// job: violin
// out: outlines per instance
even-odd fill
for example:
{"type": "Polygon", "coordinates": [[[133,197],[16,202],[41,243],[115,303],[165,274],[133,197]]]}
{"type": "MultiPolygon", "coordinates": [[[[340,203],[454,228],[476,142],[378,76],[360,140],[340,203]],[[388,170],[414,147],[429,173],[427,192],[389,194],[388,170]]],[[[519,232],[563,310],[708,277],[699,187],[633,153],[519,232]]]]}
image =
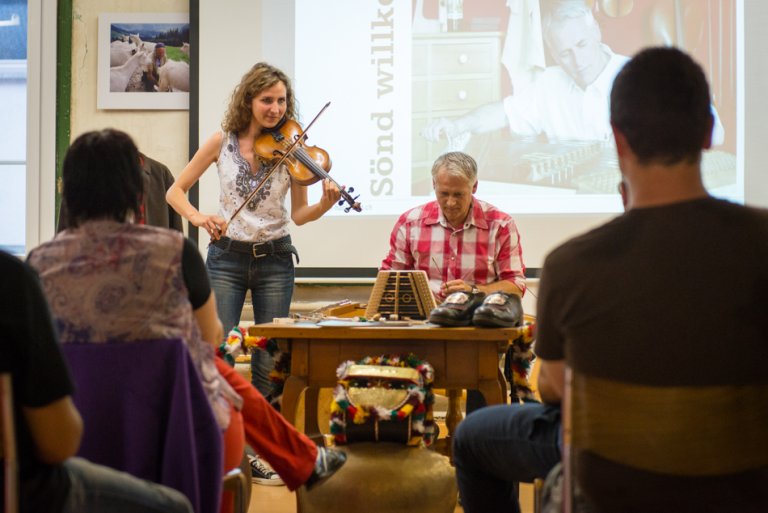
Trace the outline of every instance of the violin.
{"type": "Polygon", "coordinates": [[[286,166],[294,181],[300,185],[307,186],[315,183],[321,180],[328,179],[338,187],[341,193],[340,205],[348,204],[345,212],[352,210],[360,212],[362,208],[357,200],[358,196],[352,197],[355,188],[343,189],[328,173],[331,168],[331,160],[327,152],[320,147],[305,145],[306,137],[298,122],[289,119],[283,118],[275,127],[264,131],[255,139],[253,148],[256,156],[262,163],[272,163],[276,159],[281,159],[286,166]]]}

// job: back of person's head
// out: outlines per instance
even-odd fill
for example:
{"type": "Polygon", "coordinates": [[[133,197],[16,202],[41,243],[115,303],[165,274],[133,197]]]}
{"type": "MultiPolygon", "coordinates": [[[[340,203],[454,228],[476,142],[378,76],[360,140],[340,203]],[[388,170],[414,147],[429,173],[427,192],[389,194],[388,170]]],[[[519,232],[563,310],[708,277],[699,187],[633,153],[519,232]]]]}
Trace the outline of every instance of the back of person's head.
{"type": "Polygon", "coordinates": [[[612,87],[610,107],[612,125],[624,135],[640,164],[657,163],[669,165],[681,162],[696,163],[701,159],[701,151],[712,130],[713,117],[711,112],[709,88],[703,70],[690,56],[675,48],[661,47],[642,50],[626,64],[617,76],[612,87]]]}
{"type": "Polygon", "coordinates": [[[264,90],[270,88],[281,81],[286,86],[286,107],[285,118],[290,119],[296,119],[297,114],[295,97],[289,77],[279,69],[265,62],[258,62],[248,72],[244,74],[240,82],[233,91],[222,125],[223,130],[231,132],[239,133],[247,129],[252,117],[252,101],[264,90]]]}
{"type": "Polygon", "coordinates": [[[72,144],[68,150],[63,163],[63,195],[68,209],[70,225],[77,226],[86,221],[96,219],[127,220],[130,214],[137,216],[140,211],[141,198],[143,193],[143,180],[139,152],[129,134],[113,129],[82,133],[72,144]]]}
{"type": "Polygon", "coordinates": [[[466,179],[471,186],[477,181],[477,165],[475,159],[466,153],[454,151],[443,154],[436,159],[433,165],[431,172],[433,179],[437,178],[437,173],[442,169],[449,174],[466,179]]]}

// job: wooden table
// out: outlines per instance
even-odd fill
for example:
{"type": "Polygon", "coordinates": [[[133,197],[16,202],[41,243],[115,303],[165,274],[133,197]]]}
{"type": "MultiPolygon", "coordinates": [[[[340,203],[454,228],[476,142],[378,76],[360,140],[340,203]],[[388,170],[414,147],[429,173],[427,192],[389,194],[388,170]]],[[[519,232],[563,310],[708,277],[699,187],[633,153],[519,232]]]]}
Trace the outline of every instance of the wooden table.
{"type": "Polygon", "coordinates": [[[488,404],[505,403],[504,391],[506,387],[499,369],[499,355],[505,352],[509,341],[519,336],[519,328],[445,328],[428,325],[402,326],[321,326],[311,323],[278,324],[268,323],[255,325],[249,328],[250,335],[287,340],[291,355],[290,375],[284,386],[282,412],[286,419],[295,426],[300,395],[305,390],[305,433],[316,440],[321,438],[317,420],[317,401],[319,388],[335,387],[337,381],[336,370],[341,363],[347,360],[359,360],[366,356],[413,353],[433,366],[435,373],[434,387],[449,389],[449,409],[446,422],[450,436],[460,420],[459,399],[461,389],[478,389],[488,404]]]}

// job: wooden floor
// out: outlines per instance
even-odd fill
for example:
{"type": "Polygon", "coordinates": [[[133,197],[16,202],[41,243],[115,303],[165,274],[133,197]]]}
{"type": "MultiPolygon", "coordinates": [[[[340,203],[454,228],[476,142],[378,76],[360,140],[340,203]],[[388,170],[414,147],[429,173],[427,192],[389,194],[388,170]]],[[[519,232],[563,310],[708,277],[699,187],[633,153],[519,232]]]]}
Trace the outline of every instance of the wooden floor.
{"type": "MultiPolygon", "coordinates": [[[[270,486],[254,485],[249,509],[249,513],[296,513],[296,507],[295,494],[288,491],[286,487],[282,486],[280,487],[270,486]]],[[[454,512],[464,512],[458,505],[454,512]]]]}
{"type": "MultiPolygon", "coordinates": [[[[284,486],[268,486],[253,484],[249,513],[297,513],[295,493],[291,492],[284,486]]],[[[533,489],[531,485],[521,483],[520,492],[521,513],[533,513],[533,489]]],[[[323,389],[320,393],[320,407],[319,416],[320,426],[327,426],[330,412],[322,406],[330,403],[331,391],[323,389]]],[[[447,398],[437,391],[434,408],[436,413],[440,410],[444,412],[447,407],[447,398]]],[[[239,362],[236,367],[246,379],[250,379],[250,367],[239,362]]],[[[441,419],[436,414],[436,420],[440,428],[440,437],[443,438],[448,431],[441,419]]],[[[297,427],[303,430],[303,420],[300,416],[297,420],[297,427]]],[[[454,513],[463,513],[463,508],[457,504],[454,513]]],[[[299,411],[303,411],[303,396],[299,406],[299,411]]],[[[462,399],[462,414],[464,409],[464,403],[462,399]]]]}
{"type": "MultiPolygon", "coordinates": [[[[273,486],[253,485],[249,513],[296,513],[296,505],[295,494],[291,492],[284,486],[273,486]]],[[[522,484],[520,493],[522,513],[533,513],[532,498],[532,489],[530,485],[522,484]]],[[[463,513],[463,508],[458,505],[455,509],[455,513],[463,513]]]]}
{"type": "MultiPolygon", "coordinates": [[[[253,484],[249,513],[297,513],[295,493],[291,492],[284,486],[268,486],[253,484]]],[[[533,513],[533,489],[531,485],[521,484],[520,491],[521,513],[533,513]]],[[[444,396],[437,395],[435,400],[436,410],[444,408],[447,400],[444,396]]],[[[440,429],[440,438],[444,439],[447,429],[441,419],[436,419],[440,429]]],[[[463,513],[463,508],[457,505],[453,513],[463,513]]],[[[299,419],[300,429],[304,421],[299,419]]],[[[323,401],[322,404],[330,401],[323,401]]]]}

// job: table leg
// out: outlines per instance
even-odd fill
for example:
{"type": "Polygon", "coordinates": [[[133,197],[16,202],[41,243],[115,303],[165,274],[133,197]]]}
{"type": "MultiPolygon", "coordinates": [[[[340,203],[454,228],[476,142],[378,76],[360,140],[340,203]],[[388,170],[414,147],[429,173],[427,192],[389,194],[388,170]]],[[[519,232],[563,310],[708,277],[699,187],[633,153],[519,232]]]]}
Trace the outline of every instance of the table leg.
{"type": "Polygon", "coordinates": [[[498,380],[500,388],[502,393],[503,403],[507,403],[508,391],[506,378],[500,368],[498,371],[498,380]]]}
{"type": "Polygon", "coordinates": [[[480,380],[477,387],[484,397],[487,405],[498,404],[502,404],[506,402],[502,391],[502,386],[500,382],[496,380],[480,380]]]}
{"type": "Polygon", "coordinates": [[[315,386],[305,388],[305,407],[304,430],[305,434],[317,444],[320,445],[324,445],[324,437],[320,431],[318,424],[318,404],[319,388],[315,386]]]}
{"type": "Polygon", "coordinates": [[[288,422],[295,426],[296,425],[297,411],[300,395],[307,387],[307,382],[306,378],[299,377],[291,374],[286,380],[283,391],[282,409],[282,413],[288,422]]]}
{"type": "Polygon", "coordinates": [[[448,431],[447,435],[449,438],[453,436],[456,426],[460,423],[463,418],[461,411],[460,401],[462,390],[460,389],[447,389],[448,399],[448,409],[446,413],[446,426],[448,431]]]}
{"type": "Polygon", "coordinates": [[[460,402],[461,401],[462,389],[446,389],[446,393],[448,398],[448,406],[446,414],[445,423],[447,429],[447,433],[443,439],[435,440],[435,450],[439,453],[447,456],[452,464],[452,438],[456,428],[463,419],[460,402]]]}

